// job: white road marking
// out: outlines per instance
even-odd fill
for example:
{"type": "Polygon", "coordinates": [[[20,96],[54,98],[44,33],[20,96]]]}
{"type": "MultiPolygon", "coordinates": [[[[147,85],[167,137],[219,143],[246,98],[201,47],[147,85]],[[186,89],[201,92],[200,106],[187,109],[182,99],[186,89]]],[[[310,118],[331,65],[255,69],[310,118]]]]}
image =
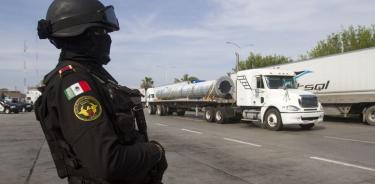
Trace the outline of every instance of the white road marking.
{"type": "Polygon", "coordinates": [[[340,140],[348,141],[357,142],[366,143],[371,144],[375,144],[375,142],[370,141],[366,141],[353,139],[342,138],[329,136],[323,136],[326,138],[340,140]]]}
{"type": "Polygon", "coordinates": [[[202,132],[195,131],[187,129],[181,129],[181,130],[189,132],[198,134],[202,134],[202,132]]]}
{"type": "Polygon", "coordinates": [[[204,120],[198,119],[187,118],[175,117],[175,119],[185,120],[194,121],[199,121],[200,122],[204,120]]]}
{"type": "Polygon", "coordinates": [[[238,143],[244,144],[257,147],[261,147],[261,145],[256,144],[242,141],[234,139],[228,138],[222,138],[225,140],[238,143]]]}
{"type": "Polygon", "coordinates": [[[310,159],[313,159],[322,161],[331,163],[345,166],[350,167],[352,167],[365,170],[375,172],[375,169],[373,168],[366,167],[364,166],[356,165],[348,163],[332,160],[324,158],[318,157],[310,157],[310,159]]]}
{"type": "Polygon", "coordinates": [[[160,123],[155,123],[156,125],[163,126],[168,126],[168,125],[160,123]]]}

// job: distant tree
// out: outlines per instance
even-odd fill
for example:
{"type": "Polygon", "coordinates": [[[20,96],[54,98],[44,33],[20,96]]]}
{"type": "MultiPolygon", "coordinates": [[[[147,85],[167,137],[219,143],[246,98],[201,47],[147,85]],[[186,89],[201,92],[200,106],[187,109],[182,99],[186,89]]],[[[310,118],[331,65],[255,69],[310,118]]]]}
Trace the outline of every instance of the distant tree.
{"type": "Polygon", "coordinates": [[[190,81],[199,80],[197,77],[193,76],[189,76],[188,74],[184,74],[181,79],[176,78],[174,79],[174,83],[182,82],[187,81],[192,82],[190,81]]]}
{"type": "Polygon", "coordinates": [[[153,79],[151,77],[147,77],[147,75],[142,81],[140,87],[145,89],[147,91],[148,88],[152,88],[154,83],[153,79]]]}
{"type": "Polygon", "coordinates": [[[347,28],[343,28],[341,32],[336,33],[332,33],[324,40],[319,41],[315,47],[307,53],[308,57],[311,58],[319,57],[329,55],[346,52],[360,49],[367,48],[375,46],[375,26],[373,25],[369,27],[363,26],[356,26],[358,27],[351,26],[347,28]]]}
{"type": "Polygon", "coordinates": [[[297,59],[298,61],[305,60],[309,59],[309,56],[306,54],[300,54],[297,59]]]}
{"type": "Polygon", "coordinates": [[[271,55],[263,56],[260,54],[256,54],[252,52],[251,52],[248,58],[244,61],[240,61],[239,66],[239,70],[253,69],[255,68],[264,67],[272,65],[282,64],[284,63],[288,63],[292,62],[292,59],[288,57],[279,55],[271,55]]]}

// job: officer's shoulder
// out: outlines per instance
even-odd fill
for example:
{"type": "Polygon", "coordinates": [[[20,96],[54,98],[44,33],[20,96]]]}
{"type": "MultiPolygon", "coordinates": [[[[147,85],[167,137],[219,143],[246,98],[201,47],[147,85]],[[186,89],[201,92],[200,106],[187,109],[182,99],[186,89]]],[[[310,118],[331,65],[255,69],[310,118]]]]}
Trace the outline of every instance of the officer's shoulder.
{"type": "Polygon", "coordinates": [[[63,65],[59,67],[55,75],[57,76],[55,77],[60,83],[64,83],[77,80],[87,80],[91,81],[92,75],[91,77],[90,73],[81,67],[75,66],[77,65],[68,64],[67,65],[63,65]]]}

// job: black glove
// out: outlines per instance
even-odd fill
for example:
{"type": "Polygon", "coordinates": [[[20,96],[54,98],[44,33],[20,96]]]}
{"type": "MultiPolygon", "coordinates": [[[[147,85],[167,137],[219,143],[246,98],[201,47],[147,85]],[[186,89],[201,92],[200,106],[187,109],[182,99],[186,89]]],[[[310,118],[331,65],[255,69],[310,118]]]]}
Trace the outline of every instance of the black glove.
{"type": "Polygon", "coordinates": [[[161,157],[159,161],[154,167],[151,171],[151,173],[150,174],[152,179],[151,180],[150,184],[163,184],[162,182],[162,178],[164,173],[166,170],[168,166],[167,159],[166,161],[165,151],[162,145],[156,141],[150,141],[150,143],[154,144],[157,146],[161,153],[161,157]]]}

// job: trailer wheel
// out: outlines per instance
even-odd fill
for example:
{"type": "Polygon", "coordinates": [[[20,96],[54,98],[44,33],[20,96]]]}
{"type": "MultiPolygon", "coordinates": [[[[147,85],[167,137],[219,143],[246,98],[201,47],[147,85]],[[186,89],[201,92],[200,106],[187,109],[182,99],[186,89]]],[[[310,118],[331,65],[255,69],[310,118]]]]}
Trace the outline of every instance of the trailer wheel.
{"type": "Polygon", "coordinates": [[[375,126],[375,106],[371,106],[371,107],[367,109],[365,113],[365,117],[367,124],[375,126]]]}
{"type": "Polygon", "coordinates": [[[215,121],[220,124],[222,124],[226,122],[226,118],[227,119],[225,110],[221,108],[220,108],[216,111],[215,116],[215,121]]]}
{"type": "Polygon", "coordinates": [[[160,106],[162,107],[162,112],[163,116],[165,116],[169,115],[169,107],[164,105],[160,106]]]}
{"type": "Polygon", "coordinates": [[[205,120],[208,122],[214,122],[215,120],[215,109],[211,107],[206,107],[206,110],[204,114],[205,120]]]}
{"type": "Polygon", "coordinates": [[[151,105],[149,105],[148,108],[148,113],[151,115],[155,114],[156,110],[155,111],[155,106],[151,105]]]}
{"type": "Polygon", "coordinates": [[[307,130],[308,130],[315,126],[315,124],[313,123],[309,123],[311,124],[302,124],[298,125],[302,128],[300,129],[307,130]]]}
{"type": "Polygon", "coordinates": [[[164,116],[164,109],[162,105],[157,105],[156,108],[156,114],[159,116],[164,116]]]}
{"type": "Polygon", "coordinates": [[[167,106],[164,106],[166,116],[167,115],[173,115],[174,109],[167,106]]]}
{"type": "Polygon", "coordinates": [[[264,120],[265,122],[265,126],[269,129],[274,131],[278,131],[281,130],[283,126],[281,117],[280,112],[276,109],[275,108],[271,108],[266,112],[264,120]]]}
{"type": "Polygon", "coordinates": [[[177,116],[184,116],[185,114],[185,110],[179,109],[177,111],[177,116]]]}

